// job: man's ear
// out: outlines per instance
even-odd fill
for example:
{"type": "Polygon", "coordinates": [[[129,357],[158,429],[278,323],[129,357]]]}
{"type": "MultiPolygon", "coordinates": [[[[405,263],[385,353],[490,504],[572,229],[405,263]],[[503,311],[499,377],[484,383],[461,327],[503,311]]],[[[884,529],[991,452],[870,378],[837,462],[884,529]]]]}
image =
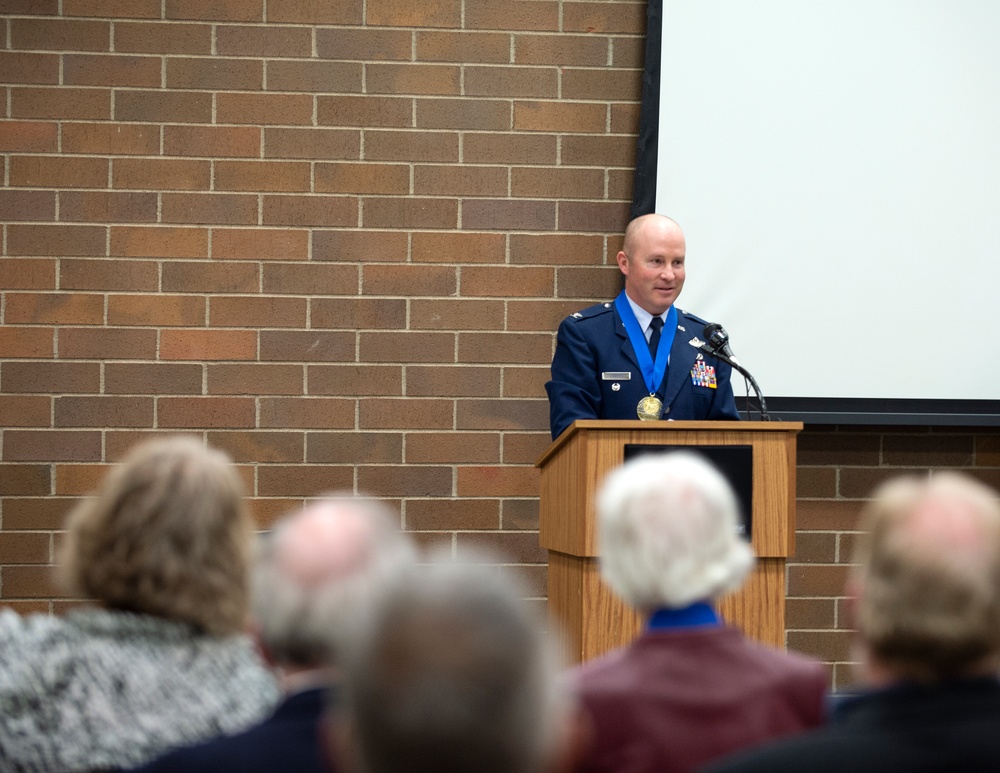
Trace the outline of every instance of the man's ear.
{"type": "Polygon", "coordinates": [[[619,268],[623,274],[627,275],[628,271],[628,257],[624,251],[620,251],[617,253],[616,260],[619,268]]]}

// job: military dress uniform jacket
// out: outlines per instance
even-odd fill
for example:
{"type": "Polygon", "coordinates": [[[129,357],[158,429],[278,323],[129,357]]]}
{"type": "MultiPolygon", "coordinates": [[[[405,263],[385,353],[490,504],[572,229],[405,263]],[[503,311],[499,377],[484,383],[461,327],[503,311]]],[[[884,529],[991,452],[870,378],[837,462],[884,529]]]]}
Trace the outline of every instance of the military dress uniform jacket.
{"type": "MultiPolygon", "coordinates": [[[[552,380],[546,384],[550,405],[551,434],[555,439],[576,419],[637,419],[637,405],[649,393],[622,320],[614,304],[609,302],[590,307],[565,318],[558,328],[556,349],[551,368],[552,380]]],[[[666,374],[656,393],[664,405],[663,419],[688,420],[739,419],[731,384],[731,366],[697,349],[704,340],[705,321],[678,308],[677,329],[672,345],[666,374]]]]}

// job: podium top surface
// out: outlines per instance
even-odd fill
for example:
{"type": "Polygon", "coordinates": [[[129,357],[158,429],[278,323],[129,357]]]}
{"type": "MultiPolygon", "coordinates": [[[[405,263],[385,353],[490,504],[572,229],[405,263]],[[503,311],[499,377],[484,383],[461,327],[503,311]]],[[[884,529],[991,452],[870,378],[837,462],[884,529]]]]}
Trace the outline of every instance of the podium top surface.
{"type": "Polygon", "coordinates": [[[565,445],[578,433],[585,430],[622,430],[632,432],[679,432],[683,431],[734,432],[800,432],[804,426],[802,422],[773,421],[752,422],[748,421],[659,421],[580,419],[573,422],[536,460],[535,466],[540,467],[554,454],[565,445]]]}

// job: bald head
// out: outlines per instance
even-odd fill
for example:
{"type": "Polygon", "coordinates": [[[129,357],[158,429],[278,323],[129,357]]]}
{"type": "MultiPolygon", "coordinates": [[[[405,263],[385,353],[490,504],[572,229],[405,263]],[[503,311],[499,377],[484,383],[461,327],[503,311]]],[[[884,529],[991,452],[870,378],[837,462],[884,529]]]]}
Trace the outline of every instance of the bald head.
{"type": "Polygon", "coordinates": [[[626,228],[622,250],[617,255],[617,262],[625,281],[625,292],[633,302],[653,315],[663,314],[674,302],[682,290],[686,275],[685,270],[686,245],[683,233],[677,223],[663,215],[650,214],[637,217],[626,228]]]}
{"type": "Polygon", "coordinates": [[[387,508],[375,502],[334,495],[285,518],[264,541],[254,575],[254,612],[262,643],[277,663],[301,668],[336,664],[365,620],[366,615],[387,586],[412,569],[416,555],[408,538],[397,529],[398,517],[387,508]]]}
{"type": "Polygon", "coordinates": [[[898,677],[931,680],[980,672],[990,673],[1000,666],[1000,508],[996,493],[977,481],[955,473],[942,473],[927,480],[899,479],[880,488],[864,514],[862,524],[866,533],[859,545],[852,581],[857,593],[857,628],[874,658],[898,677]]]}
{"type": "Polygon", "coordinates": [[[672,219],[666,216],[655,213],[651,213],[637,217],[629,222],[624,233],[623,250],[630,255],[634,252],[641,241],[668,239],[674,241],[678,239],[684,243],[684,234],[679,225],[672,219]]]}

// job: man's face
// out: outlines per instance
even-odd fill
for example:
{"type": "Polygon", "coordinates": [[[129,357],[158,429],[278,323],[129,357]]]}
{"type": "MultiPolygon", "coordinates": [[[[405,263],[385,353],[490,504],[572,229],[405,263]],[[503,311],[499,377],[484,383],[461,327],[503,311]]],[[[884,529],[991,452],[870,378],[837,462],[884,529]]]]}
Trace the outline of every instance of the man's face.
{"type": "Polygon", "coordinates": [[[662,314],[675,302],[681,291],[685,278],[685,242],[683,234],[675,225],[663,219],[655,218],[645,223],[630,245],[625,245],[629,252],[622,251],[617,254],[618,265],[625,277],[625,290],[627,295],[642,308],[654,315],[662,314]]]}

